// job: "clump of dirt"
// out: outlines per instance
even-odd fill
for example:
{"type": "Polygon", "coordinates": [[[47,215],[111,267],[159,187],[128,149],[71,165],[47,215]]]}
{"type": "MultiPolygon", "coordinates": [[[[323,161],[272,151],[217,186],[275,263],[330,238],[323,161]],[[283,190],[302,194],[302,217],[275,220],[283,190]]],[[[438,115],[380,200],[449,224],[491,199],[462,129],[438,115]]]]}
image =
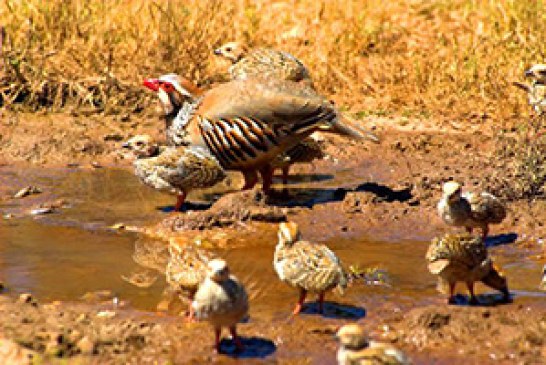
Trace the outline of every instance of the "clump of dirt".
{"type": "Polygon", "coordinates": [[[494,360],[500,363],[520,363],[539,364],[546,354],[546,313],[537,308],[519,306],[515,308],[510,308],[505,306],[493,307],[472,307],[439,305],[416,308],[403,315],[391,316],[382,327],[383,331],[377,335],[411,348],[415,351],[430,353],[438,355],[446,351],[453,351],[452,356],[457,357],[466,363],[474,363],[467,361],[485,362],[494,360]]]}
{"type": "Polygon", "coordinates": [[[259,188],[252,190],[235,192],[224,195],[211,206],[211,208],[205,211],[192,211],[172,217],[168,218],[161,223],[163,228],[167,228],[173,231],[196,230],[201,230],[219,227],[228,227],[237,223],[253,221],[258,222],[279,222],[286,221],[287,209],[267,204],[268,199],[259,188]]]}

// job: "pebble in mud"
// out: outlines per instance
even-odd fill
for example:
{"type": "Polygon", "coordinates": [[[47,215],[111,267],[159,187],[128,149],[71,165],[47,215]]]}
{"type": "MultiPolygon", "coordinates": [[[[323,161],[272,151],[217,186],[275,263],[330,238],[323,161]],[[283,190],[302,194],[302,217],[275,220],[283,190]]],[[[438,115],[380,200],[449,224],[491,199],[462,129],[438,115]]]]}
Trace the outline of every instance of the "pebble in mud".
{"type": "Polygon", "coordinates": [[[19,199],[30,195],[42,193],[42,191],[40,188],[33,186],[27,186],[27,187],[20,189],[17,193],[13,195],[13,198],[19,199]]]}

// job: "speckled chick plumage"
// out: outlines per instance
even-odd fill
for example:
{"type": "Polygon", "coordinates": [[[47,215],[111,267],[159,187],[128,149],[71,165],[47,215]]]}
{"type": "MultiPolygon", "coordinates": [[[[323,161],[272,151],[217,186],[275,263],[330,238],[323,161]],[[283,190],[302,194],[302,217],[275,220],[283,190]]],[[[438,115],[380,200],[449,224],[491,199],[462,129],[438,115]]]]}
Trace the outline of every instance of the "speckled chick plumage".
{"type": "Polygon", "coordinates": [[[389,344],[373,341],[369,341],[363,328],[357,324],[348,324],[341,327],[337,332],[336,337],[340,345],[337,354],[337,360],[339,365],[408,365],[412,363],[410,359],[401,351],[389,344]]]}
{"type": "Polygon", "coordinates": [[[464,282],[468,285],[471,296],[471,300],[475,300],[473,292],[473,283],[479,281],[504,293],[507,299],[509,295],[506,279],[495,269],[490,258],[483,240],[479,237],[466,234],[459,235],[447,234],[442,237],[434,238],[431,243],[426,254],[426,258],[428,263],[428,268],[431,273],[439,276],[442,280],[450,285],[450,299],[453,295],[453,288],[456,282],[464,282]]]}
{"type": "Polygon", "coordinates": [[[250,49],[243,44],[238,42],[229,42],[216,49],[213,53],[232,62],[229,71],[230,75],[233,80],[240,80],[255,76],[260,76],[305,83],[312,87],[312,82],[310,74],[308,70],[302,62],[289,53],[267,48],[254,48],[250,49]]]}
{"type": "Polygon", "coordinates": [[[443,195],[438,204],[438,212],[443,221],[448,225],[464,227],[470,230],[473,228],[481,228],[484,234],[484,239],[487,234],[489,224],[497,224],[502,222],[506,216],[506,209],[499,199],[492,195],[486,192],[477,193],[471,192],[462,193],[462,189],[460,184],[450,180],[443,185],[443,195]]]}
{"type": "MultiPolygon", "coordinates": [[[[144,154],[138,154],[138,158],[134,162],[135,173],[143,183],[156,189],[175,193],[182,192],[188,193],[190,191],[197,188],[208,188],[222,181],[226,176],[224,171],[216,159],[204,148],[193,146],[187,147],[166,147],[153,149],[147,148],[148,151],[158,151],[147,156],[144,154]]],[[[146,136],[135,136],[124,145],[136,152],[143,145],[150,144],[150,138],[146,136]]]]}
{"type": "MultiPolygon", "coordinates": [[[[325,292],[337,287],[341,293],[347,287],[348,279],[339,259],[326,245],[313,243],[306,241],[300,239],[299,229],[296,223],[291,222],[283,223],[279,225],[279,240],[274,253],[273,266],[280,280],[294,287],[298,288],[303,295],[299,304],[301,306],[307,292],[315,292],[324,295],[325,292]]],[[[297,308],[294,313],[297,314],[300,308],[297,308]]]]}
{"type": "Polygon", "coordinates": [[[204,281],[207,275],[208,264],[214,257],[210,252],[188,245],[182,246],[172,241],[169,245],[170,258],[166,268],[166,280],[169,285],[177,291],[188,294],[192,298],[198,288],[200,283],[204,281]]]}
{"type": "Polygon", "coordinates": [[[249,308],[248,297],[244,286],[240,283],[236,277],[230,274],[229,269],[225,261],[220,259],[214,259],[209,261],[207,275],[204,281],[200,284],[198,289],[194,296],[194,300],[192,306],[198,319],[205,320],[212,324],[215,328],[228,327],[234,326],[246,316],[249,308]]]}
{"type": "Polygon", "coordinates": [[[525,76],[531,79],[531,85],[519,84],[516,85],[519,86],[527,92],[528,100],[529,104],[533,109],[537,115],[543,115],[546,111],[546,64],[536,64],[532,66],[532,67],[525,71],[525,76]]]}

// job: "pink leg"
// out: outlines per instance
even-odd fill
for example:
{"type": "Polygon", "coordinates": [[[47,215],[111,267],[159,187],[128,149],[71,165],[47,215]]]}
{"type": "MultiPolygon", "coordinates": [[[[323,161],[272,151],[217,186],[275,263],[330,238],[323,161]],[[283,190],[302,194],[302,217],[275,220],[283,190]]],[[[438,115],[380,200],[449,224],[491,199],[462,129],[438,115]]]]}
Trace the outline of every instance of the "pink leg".
{"type": "Polygon", "coordinates": [[[455,303],[454,292],[456,283],[454,282],[450,282],[449,285],[449,293],[448,304],[453,304],[455,303]]]}
{"type": "Polygon", "coordinates": [[[306,290],[302,289],[300,291],[300,296],[298,302],[295,307],[292,314],[294,315],[298,315],[300,313],[307,294],[306,290]]]}
{"type": "Polygon", "coordinates": [[[195,316],[194,310],[190,302],[189,308],[188,309],[188,313],[186,317],[186,322],[187,322],[191,323],[195,321],[195,319],[194,314],[195,316]]]}
{"type": "Polygon", "coordinates": [[[215,334],[215,344],[214,348],[216,352],[216,353],[220,353],[220,341],[221,329],[220,327],[216,327],[214,328],[215,334]]]}
{"type": "Polygon", "coordinates": [[[248,171],[243,171],[243,174],[245,182],[243,187],[242,190],[249,190],[253,188],[257,182],[257,178],[258,178],[256,171],[252,170],[248,171]]]}
{"type": "Polygon", "coordinates": [[[266,165],[266,166],[259,170],[262,177],[263,190],[266,195],[270,192],[271,188],[273,173],[273,169],[268,165],[266,165]]]}
{"type": "Polygon", "coordinates": [[[485,242],[486,237],[488,236],[489,230],[488,226],[486,225],[487,226],[483,227],[482,234],[482,238],[485,242]]]}
{"type": "Polygon", "coordinates": [[[323,314],[323,312],[325,292],[321,292],[320,294],[319,292],[318,305],[319,305],[318,312],[321,314],[323,314]]]}
{"type": "Polygon", "coordinates": [[[229,328],[233,340],[238,351],[242,351],[244,350],[244,346],[241,341],[236,332],[236,326],[234,325],[229,328]]]}
{"type": "Polygon", "coordinates": [[[177,197],[177,201],[174,208],[175,211],[181,211],[181,209],[185,201],[186,196],[186,192],[182,191],[177,197]]]}
{"type": "Polygon", "coordinates": [[[288,183],[288,179],[289,175],[290,165],[289,165],[282,168],[282,181],[284,185],[287,185],[288,183]]]}
{"type": "Polygon", "coordinates": [[[466,282],[467,287],[470,295],[470,304],[475,305],[479,303],[474,293],[474,283],[470,281],[471,282],[466,282]]]}

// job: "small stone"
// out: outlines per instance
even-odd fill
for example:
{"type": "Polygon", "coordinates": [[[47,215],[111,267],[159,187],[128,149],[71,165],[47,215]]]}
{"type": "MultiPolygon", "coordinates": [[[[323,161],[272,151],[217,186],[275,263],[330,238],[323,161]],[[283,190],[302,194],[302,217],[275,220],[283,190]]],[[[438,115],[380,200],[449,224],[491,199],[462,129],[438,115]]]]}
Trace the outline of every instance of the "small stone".
{"type": "Polygon", "coordinates": [[[31,304],[36,304],[36,302],[32,294],[28,293],[24,293],[20,295],[18,299],[18,303],[31,304]]]}
{"type": "Polygon", "coordinates": [[[126,228],[125,224],[121,223],[116,223],[112,225],[108,228],[110,228],[114,230],[122,230],[126,228]]]}
{"type": "Polygon", "coordinates": [[[116,316],[116,312],[114,311],[106,310],[102,310],[104,311],[100,311],[97,313],[97,317],[102,318],[108,318],[106,319],[112,318],[116,316]]]}
{"type": "Polygon", "coordinates": [[[92,161],[91,164],[92,167],[98,169],[98,168],[102,168],[102,165],[96,161],[92,161]]]}
{"type": "Polygon", "coordinates": [[[41,189],[38,188],[34,186],[28,186],[18,191],[13,197],[16,198],[21,198],[34,194],[38,194],[42,192],[41,189]]]}
{"type": "Polygon", "coordinates": [[[53,213],[54,211],[52,207],[40,207],[42,208],[38,208],[30,210],[30,214],[33,215],[43,215],[53,213]]]}
{"type": "Polygon", "coordinates": [[[93,341],[89,339],[89,336],[85,336],[79,340],[76,346],[79,349],[82,354],[87,355],[93,354],[95,349],[95,345],[93,341]]]}
{"type": "Polygon", "coordinates": [[[8,220],[13,218],[14,216],[13,214],[9,213],[3,215],[3,219],[8,220]]]}

